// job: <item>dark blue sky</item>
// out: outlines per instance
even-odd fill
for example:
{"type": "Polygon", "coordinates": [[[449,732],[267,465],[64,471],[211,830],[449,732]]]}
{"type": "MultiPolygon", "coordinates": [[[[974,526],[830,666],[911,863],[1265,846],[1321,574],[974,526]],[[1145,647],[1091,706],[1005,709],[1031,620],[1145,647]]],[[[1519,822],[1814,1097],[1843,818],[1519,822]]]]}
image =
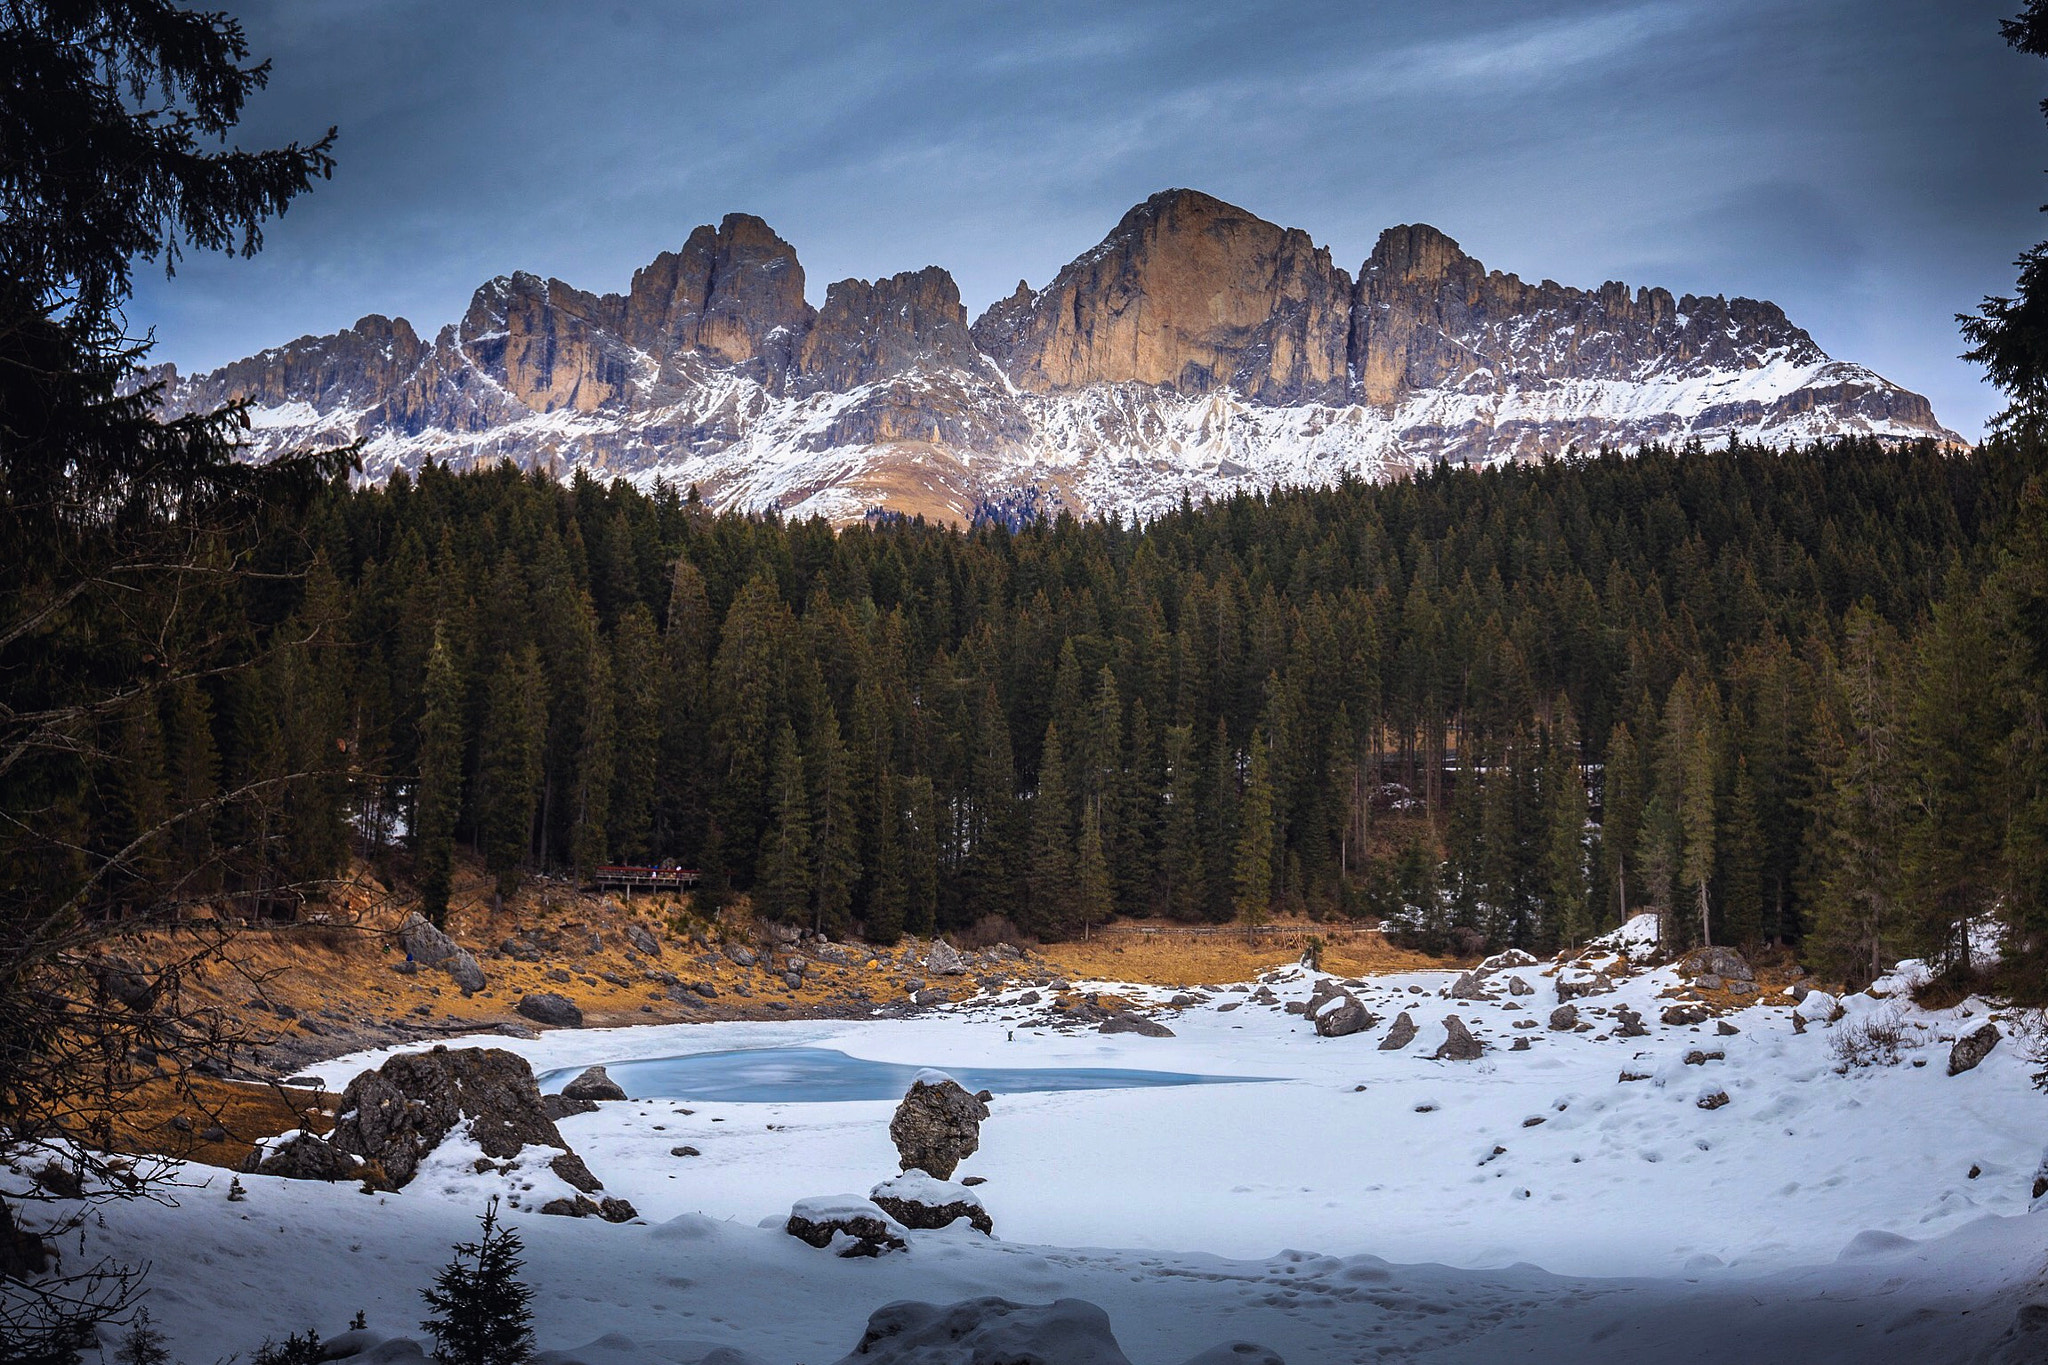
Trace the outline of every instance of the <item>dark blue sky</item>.
{"type": "Polygon", "coordinates": [[[158,358],[199,369],[372,312],[409,316],[425,333],[459,316],[473,288],[490,275],[523,268],[598,291],[623,289],[635,268],[730,210],[758,212],[798,248],[814,303],[831,280],[941,264],[953,271],[973,314],[1024,277],[1040,285],[1151,191],[1191,185],[1308,232],[1354,272],[1383,226],[1432,222],[1492,267],[1588,287],[1606,280],[1775,299],[1827,349],[1928,395],[1945,423],[1973,437],[2000,402],[1962,361],[1952,315],[2013,282],[2012,257],[2048,231],[2048,133],[2034,104],[2048,89],[2048,64],[2009,52],[1996,31],[2017,0],[1363,0],[1245,4],[1187,0],[1024,4],[993,0],[524,3],[520,0],[265,0],[231,5],[275,75],[241,130],[250,146],[341,127],[338,173],[273,227],[256,261],[189,260],[174,282],[146,273],[130,319],[157,328],[158,358]]]}

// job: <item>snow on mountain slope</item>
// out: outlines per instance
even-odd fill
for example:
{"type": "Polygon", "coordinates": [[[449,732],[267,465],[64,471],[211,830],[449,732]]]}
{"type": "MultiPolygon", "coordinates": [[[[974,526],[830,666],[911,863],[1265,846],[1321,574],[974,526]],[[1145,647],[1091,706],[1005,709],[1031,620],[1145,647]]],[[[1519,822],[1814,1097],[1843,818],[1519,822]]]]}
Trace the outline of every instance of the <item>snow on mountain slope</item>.
{"type": "Polygon", "coordinates": [[[461,466],[496,461],[696,485],[713,506],[850,520],[876,508],[960,519],[979,501],[1027,495],[1090,513],[1145,517],[1179,501],[1249,489],[1395,477],[1438,460],[1477,465],[1599,447],[1739,439],[1781,446],[1843,434],[1960,444],[1922,400],[1857,364],[1830,359],[1772,304],[1605,286],[1590,292],[1488,271],[1433,228],[1390,228],[1354,280],[1305,237],[1192,191],[1168,191],[1133,209],[1108,237],[1037,292],[1024,285],[970,326],[951,277],[936,267],[879,280],[834,283],[821,310],[805,304],[796,253],[761,222],[736,214],[636,275],[630,294],[600,296],[520,273],[486,282],[463,319],[424,342],[405,321],[372,316],[335,336],[306,338],[171,386],[176,411],[250,401],[252,459],[306,446],[364,441],[364,475],[378,480],[431,459],[461,466]]]}

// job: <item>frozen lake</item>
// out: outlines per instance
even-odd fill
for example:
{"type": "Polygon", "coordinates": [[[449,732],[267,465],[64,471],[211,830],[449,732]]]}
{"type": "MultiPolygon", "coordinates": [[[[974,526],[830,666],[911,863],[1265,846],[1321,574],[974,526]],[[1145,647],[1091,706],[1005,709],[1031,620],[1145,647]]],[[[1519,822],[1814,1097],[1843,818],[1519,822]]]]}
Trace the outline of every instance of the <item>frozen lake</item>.
{"type": "MultiPolygon", "coordinates": [[[[608,1075],[634,1099],[664,1099],[750,1103],[796,1103],[901,1099],[922,1068],[918,1066],[859,1058],[835,1049],[812,1047],[761,1047],[605,1062],[608,1075]]],[[[997,1095],[1261,1082],[1273,1078],[1104,1067],[1027,1067],[973,1066],[946,1069],[968,1091],[987,1090],[997,1095]]],[[[546,1071],[538,1078],[543,1091],[557,1091],[582,1070],[572,1066],[546,1071]]]]}

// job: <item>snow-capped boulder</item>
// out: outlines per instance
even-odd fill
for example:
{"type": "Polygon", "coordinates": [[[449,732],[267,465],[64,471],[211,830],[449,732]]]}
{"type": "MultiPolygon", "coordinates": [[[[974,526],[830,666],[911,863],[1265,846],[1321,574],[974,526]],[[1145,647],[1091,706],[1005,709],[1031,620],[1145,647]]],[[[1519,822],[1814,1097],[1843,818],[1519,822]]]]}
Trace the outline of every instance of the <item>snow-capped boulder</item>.
{"type": "Polygon", "coordinates": [[[626,1092],[615,1082],[610,1079],[603,1065],[595,1065],[588,1068],[563,1086],[560,1094],[573,1100],[590,1101],[622,1101],[628,1099],[626,1092]]]}
{"type": "Polygon", "coordinates": [[[907,1230],[872,1200],[853,1195],[811,1197],[797,1200],[785,1225],[785,1232],[817,1248],[834,1250],[841,1258],[872,1257],[891,1251],[907,1250],[907,1230]]]}
{"type": "Polygon", "coordinates": [[[1343,1037],[1363,1032],[1377,1023],[1376,1017],[1348,990],[1339,989],[1335,995],[1327,997],[1311,1009],[1310,1016],[1316,1032],[1321,1037],[1343,1037]]]}
{"type": "Polygon", "coordinates": [[[899,1152],[900,1170],[922,1170],[939,1180],[949,1179],[960,1162],[979,1149],[979,1122],[989,1117],[987,1092],[972,1094],[942,1072],[928,1070],[919,1072],[891,1120],[889,1133],[899,1152]]]}
{"type": "Polygon", "coordinates": [[[258,1143],[242,1162],[241,1171],[290,1179],[332,1181],[357,1178],[364,1164],[356,1156],[340,1151],[320,1136],[307,1132],[296,1132],[258,1143]]]}
{"type": "Polygon", "coordinates": [[[1802,1024],[1831,1022],[1841,1011],[1840,1004],[1834,996],[1820,990],[1809,990],[1796,1004],[1793,1011],[1793,1017],[1802,1024]]]}
{"type": "Polygon", "coordinates": [[[1952,1047],[1947,1066],[1947,1075],[1954,1076],[1973,1069],[1983,1061],[1997,1045],[2002,1035],[1994,1023],[1987,1021],[1974,1031],[1956,1039],[1952,1047]]]}
{"type": "Polygon", "coordinates": [[[1049,1305],[1023,1305],[993,1296],[944,1305],[903,1300],[887,1304],[873,1312],[858,1345],[838,1365],[982,1365],[999,1361],[1007,1365],[1132,1365],[1114,1336],[1107,1314],[1097,1305],[1079,1299],[1060,1299],[1049,1305]]]}
{"type": "Polygon", "coordinates": [[[910,1229],[928,1230],[944,1228],[963,1218],[984,1235],[993,1235],[993,1221],[978,1197],[964,1185],[935,1179],[921,1170],[910,1170],[877,1185],[869,1192],[871,1200],[892,1218],[910,1229]]]}
{"type": "Polygon", "coordinates": [[[435,1047],[427,1052],[402,1054],[352,1080],[342,1095],[339,1117],[330,1140],[336,1150],[381,1166],[384,1185],[396,1190],[412,1179],[422,1160],[462,1122],[484,1154],[501,1159],[515,1158],[526,1145],[569,1149],[544,1109],[537,1084],[527,1060],[503,1049],[435,1047]]]}
{"type": "Polygon", "coordinates": [[[1458,1015],[1447,1015],[1443,1021],[1447,1037],[1432,1056],[1436,1060],[1473,1060],[1478,1058],[1484,1050],[1484,1044],[1473,1035],[1458,1015]]]}
{"type": "Polygon", "coordinates": [[[1379,1045],[1379,1050],[1399,1050],[1406,1047],[1417,1035],[1418,1029],[1411,1015],[1403,1010],[1397,1016],[1390,1027],[1388,1034],[1379,1045]]]}
{"type": "Polygon", "coordinates": [[[1705,1005],[1694,1003],[1680,1003],[1668,1006],[1662,1011],[1661,1020],[1665,1025],[1675,1027],[1685,1027],[1705,1022],[1711,1016],[1711,1012],[1705,1005]]]}

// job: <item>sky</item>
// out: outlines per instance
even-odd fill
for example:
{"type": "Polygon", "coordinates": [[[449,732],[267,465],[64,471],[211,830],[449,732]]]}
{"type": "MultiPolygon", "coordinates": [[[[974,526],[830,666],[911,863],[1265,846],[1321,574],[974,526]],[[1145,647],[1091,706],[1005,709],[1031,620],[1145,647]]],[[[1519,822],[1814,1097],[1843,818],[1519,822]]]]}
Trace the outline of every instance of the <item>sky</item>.
{"type": "Polygon", "coordinates": [[[831,281],[943,265],[974,315],[1023,279],[1040,286],[1153,191],[1196,187],[1310,235],[1354,273],[1386,226],[1433,223],[1490,267],[1589,288],[1606,281],[1773,299],[1825,349],[1928,396],[1943,423],[1973,439],[2003,404],[1959,353],[1954,315],[2013,285],[2015,256],[2047,233],[2047,64],[2009,51],[1996,27],[2020,0],[1080,0],[719,0],[581,0],[255,0],[227,5],[273,73],[234,136],[245,147],[310,140],[337,125],[337,172],[272,225],[255,260],[187,257],[174,279],[143,269],[129,319],[155,331],[157,359],[199,370],[373,313],[408,317],[424,335],[457,318],[484,279],[520,268],[598,292],[624,290],[634,269],[731,211],[756,212],[797,248],[814,304],[831,281]]]}

